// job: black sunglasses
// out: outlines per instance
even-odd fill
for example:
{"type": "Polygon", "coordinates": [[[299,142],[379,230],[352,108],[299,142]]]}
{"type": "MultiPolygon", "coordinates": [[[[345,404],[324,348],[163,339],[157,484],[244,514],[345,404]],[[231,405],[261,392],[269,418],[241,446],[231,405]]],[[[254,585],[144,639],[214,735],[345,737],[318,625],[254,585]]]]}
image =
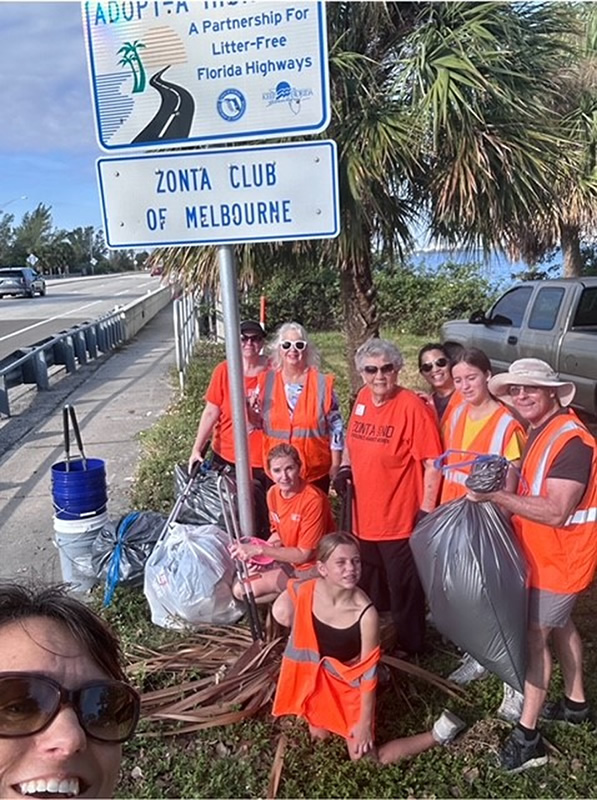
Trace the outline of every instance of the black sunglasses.
{"type": "Polygon", "coordinates": [[[369,375],[374,375],[379,372],[384,375],[395,371],[395,364],[387,363],[378,367],[373,365],[367,365],[363,367],[363,372],[369,375]]]}
{"type": "Polygon", "coordinates": [[[420,372],[427,373],[431,372],[434,366],[440,367],[444,367],[448,365],[449,361],[446,357],[441,357],[437,359],[437,360],[425,363],[420,366],[420,372]]]}
{"type": "Polygon", "coordinates": [[[140,709],[140,701],[138,693],[126,683],[114,680],[100,680],[88,683],[77,689],[71,690],[65,688],[51,678],[33,673],[0,673],[0,738],[19,738],[39,733],[49,726],[64,705],[70,705],[75,712],[81,727],[90,738],[103,742],[122,743],[131,737],[137,725],[140,709]]]}
{"type": "Polygon", "coordinates": [[[261,341],[263,338],[260,334],[253,335],[241,334],[241,341],[244,343],[261,341]]]}

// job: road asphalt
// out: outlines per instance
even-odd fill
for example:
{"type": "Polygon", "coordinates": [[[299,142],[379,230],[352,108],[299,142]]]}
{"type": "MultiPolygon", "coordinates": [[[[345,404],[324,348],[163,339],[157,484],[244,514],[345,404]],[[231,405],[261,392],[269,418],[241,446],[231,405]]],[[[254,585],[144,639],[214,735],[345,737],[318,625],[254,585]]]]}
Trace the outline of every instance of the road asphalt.
{"type": "MultiPolygon", "coordinates": [[[[86,457],[103,459],[106,463],[109,518],[116,520],[130,509],[128,492],[132,482],[140,451],[138,434],[152,426],[174,398],[175,384],[171,377],[171,368],[176,364],[171,305],[168,305],[129,342],[111,354],[78,370],[76,374],[65,377],[47,392],[39,393],[29,408],[17,417],[11,418],[0,432],[0,438],[16,440],[5,453],[0,447],[0,538],[1,544],[0,579],[31,578],[44,582],[60,581],[62,576],[54,536],[51,470],[53,464],[64,460],[62,409],[65,402],[75,406],[86,457]]],[[[76,443],[71,433],[71,459],[78,456],[76,443]]]]}

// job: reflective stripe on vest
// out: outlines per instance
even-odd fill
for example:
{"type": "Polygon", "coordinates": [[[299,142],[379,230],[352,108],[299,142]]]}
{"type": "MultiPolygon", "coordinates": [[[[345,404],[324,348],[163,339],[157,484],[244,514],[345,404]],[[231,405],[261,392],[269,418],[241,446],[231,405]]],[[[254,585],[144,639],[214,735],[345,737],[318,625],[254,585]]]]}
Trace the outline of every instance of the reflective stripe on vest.
{"type": "Polygon", "coordinates": [[[530,494],[538,497],[541,493],[541,488],[543,484],[547,465],[550,459],[551,452],[561,436],[575,429],[581,430],[580,426],[575,421],[570,421],[563,425],[557,432],[546,448],[542,456],[534,478],[530,487],[530,494]]]}
{"type": "Polygon", "coordinates": [[[444,470],[444,477],[450,481],[457,484],[464,485],[468,477],[468,474],[455,469],[444,470]]]}
{"type": "Polygon", "coordinates": [[[305,648],[299,648],[294,645],[294,638],[291,634],[284,652],[284,657],[288,659],[301,663],[320,664],[331,675],[336,678],[343,681],[352,688],[359,688],[362,682],[368,680],[373,680],[377,673],[377,664],[365,671],[360,678],[350,681],[346,680],[326,657],[320,657],[318,652],[305,648]]]}
{"type": "MultiPolygon", "coordinates": [[[[293,428],[289,417],[289,428],[281,430],[274,429],[269,422],[274,392],[274,383],[277,374],[273,371],[269,371],[265,378],[262,423],[264,432],[267,436],[287,442],[291,433],[294,438],[320,438],[327,435],[327,425],[324,407],[326,387],[326,376],[320,372],[317,376],[317,399],[316,404],[318,411],[316,423],[316,428],[293,428]]],[[[300,396],[296,403],[300,402],[300,396]]]]}
{"type": "Polygon", "coordinates": [[[586,509],[577,511],[567,519],[564,526],[569,526],[582,523],[597,522],[597,507],[592,507],[586,509]]]}
{"type": "Polygon", "coordinates": [[[502,416],[497,425],[491,440],[488,453],[502,456],[505,436],[508,428],[513,419],[512,415],[506,414],[502,416]]]}

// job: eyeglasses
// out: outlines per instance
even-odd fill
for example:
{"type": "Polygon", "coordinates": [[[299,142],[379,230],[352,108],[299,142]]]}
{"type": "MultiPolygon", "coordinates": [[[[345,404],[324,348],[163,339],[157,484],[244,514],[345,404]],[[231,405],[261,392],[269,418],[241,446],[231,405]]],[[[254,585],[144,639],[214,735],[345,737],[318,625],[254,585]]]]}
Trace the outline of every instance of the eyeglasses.
{"type": "Polygon", "coordinates": [[[307,346],[307,342],[303,340],[285,340],[280,343],[281,350],[289,351],[292,347],[299,352],[303,351],[307,346]]]}
{"type": "Polygon", "coordinates": [[[113,680],[100,680],[88,683],[78,689],[68,690],[51,678],[33,673],[0,673],[0,738],[20,738],[39,733],[49,726],[64,705],[72,706],[80,725],[90,738],[103,742],[122,743],[131,737],[137,725],[140,709],[140,699],[136,691],[124,682],[113,680]]]}
{"type": "Polygon", "coordinates": [[[263,337],[257,334],[255,335],[249,335],[241,334],[241,341],[243,344],[248,343],[254,343],[262,341],[263,337]]]}
{"type": "Polygon", "coordinates": [[[548,387],[531,386],[521,385],[511,385],[509,388],[509,395],[513,397],[519,396],[523,390],[527,394],[536,394],[540,393],[543,389],[548,387]]]}
{"type": "Polygon", "coordinates": [[[374,375],[379,372],[384,375],[395,371],[395,364],[387,363],[380,366],[368,365],[364,366],[362,369],[363,372],[369,375],[374,375]]]}
{"type": "Polygon", "coordinates": [[[448,365],[449,361],[446,357],[441,357],[439,359],[421,364],[420,369],[421,373],[427,373],[431,372],[434,366],[442,368],[448,365]]]}

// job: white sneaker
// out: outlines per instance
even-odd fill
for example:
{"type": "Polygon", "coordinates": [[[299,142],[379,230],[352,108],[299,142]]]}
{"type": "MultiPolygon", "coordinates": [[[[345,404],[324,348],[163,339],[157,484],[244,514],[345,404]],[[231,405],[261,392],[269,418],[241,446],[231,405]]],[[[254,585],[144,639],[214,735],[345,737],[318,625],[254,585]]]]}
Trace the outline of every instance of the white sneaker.
{"type": "Polygon", "coordinates": [[[470,654],[466,653],[461,660],[461,665],[447,677],[448,679],[460,685],[464,685],[476,680],[482,679],[488,677],[489,671],[473,658],[470,654]]]}
{"type": "Polygon", "coordinates": [[[436,742],[442,745],[448,744],[466,727],[466,723],[456,715],[448,710],[444,710],[440,716],[435,722],[432,729],[432,735],[436,742]]]}
{"type": "Polygon", "coordinates": [[[498,717],[509,722],[515,723],[519,721],[522,711],[524,699],[524,695],[509,685],[505,683],[503,685],[503,699],[496,713],[498,717]]]}

